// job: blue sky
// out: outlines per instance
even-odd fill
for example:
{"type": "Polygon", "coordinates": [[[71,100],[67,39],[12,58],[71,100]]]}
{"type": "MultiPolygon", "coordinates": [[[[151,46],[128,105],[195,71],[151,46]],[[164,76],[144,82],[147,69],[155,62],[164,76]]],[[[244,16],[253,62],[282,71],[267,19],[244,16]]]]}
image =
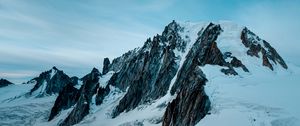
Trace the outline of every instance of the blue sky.
{"type": "Polygon", "coordinates": [[[18,83],[25,81],[34,76],[36,76],[42,71],[49,69],[54,65],[63,70],[70,75],[82,76],[87,73],[94,67],[101,68],[103,58],[106,57],[114,58],[129,50],[142,45],[147,38],[162,32],[164,26],[173,20],[197,22],[200,21],[208,21],[229,20],[248,27],[257,34],[271,43],[284,58],[289,62],[299,65],[300,61],[298,58],[300,55],[299,47],[300,11],[299,7],[300,3],[299,0],[271,0],[267,1],[259,0],[246,1],[238,0],[152,0],[111,0],[107,1],[101,0],[0,0],[0,78],[6,78],[18,83]]]}

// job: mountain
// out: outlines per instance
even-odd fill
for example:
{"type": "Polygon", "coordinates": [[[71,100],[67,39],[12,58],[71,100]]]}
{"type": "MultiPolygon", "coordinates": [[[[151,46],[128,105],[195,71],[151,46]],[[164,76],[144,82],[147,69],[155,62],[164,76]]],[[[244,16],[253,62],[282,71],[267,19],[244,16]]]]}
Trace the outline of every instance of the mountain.
{"type": "Polygon", "coordinates": [[[13,83],[5,79],[0,79],[0,88],[3,87],[13,84],[13,83]]]}
{"type": "Polygon", "coordinates": [[[52,68],[52,69],[41,73],[39,76],[34,78],[27,82],[27,84],[29,83],[33,83],[35,86],[30,90],[29,95],[33,95],[40,96],[56,94],[60,92],[67,84],[75,85],[78,83],[78,79],[77,77],[73,77],[71,78],[67,75],[61,70],[60,70],[55,67],[52,68]]]}
{"type": "MultiPolygon", "coordinates": [[[[89,85],[91,89],[87,89],[91,94],[85,95],[83,86],[79,94],[85,96],[78,99],[76,105],[68,116],[60,125],[70,125],[78,123],[89,113],[92,106],[101,106],[105,98],[109,98],[110,93],[115,88],[119,89],[124,95],[113,108],[110,114],[111,118],[116,118],[122,113],[134,110],[138,107],[143,105],[152,104],[161,99],[167,99],[157,106],[166,109],[160,121],[162,125],[194,125],[207,115],[210,109],[211,102],[206,94],[204,89],[207,79],[200,67],[207,65],[215,65],[224,67],[218,70],[226,75],[238,75],[237,69],[242,69],[242,72],[250,72],[246,65],[244,65],[241,59],[245,57],[255,57],[262,62],[261,66],[265,66],[273,71],[273,65],[280,64],[284,69],[288,69],[284,61],[276,51],[269,43],[261,39],[252,32],[246,28],[242,29],[240,34],[239,43],[233,43],[236,45],[218,45],[217,40],[219,36],[225,30],[218,24],[208,23],[201,26],[196,25],[190,26],[181,25],[173,21],[167,26],[161,35],[156,35],[152,40],[148,39],[142,47],[134,49],[115,59],[110,63],[108,58],[104,58],[103,69],[103,76],[109,72],[113,72],[112,76],[107,83],[106,87],[96,87],[98,79],[102,79],[99,73],[95,78],[94,84],[87,81],[83,84],[84,87],[89,85]],[[232,50],[223,48],[227,46],[240,46],[232,50]],[[92,98],[94,94],[95,99],[92,98]],[[244,51],[239,50],[244,49],[244,51]]],[[[72,100],[78,94],[74,93],[66,102],[72,100]]],[[[94,72],[91,72],[88,76],[94,72]]]]}
{"type": "MultiPolygon", "coordinates": [[[[300,69],[293,65],[287,64],[271,44],[262,39],[247,28],[230,22],[212,22],[192,23],[188,22],[181,23],[173,21],[164,28],[162,34],[146,40],[143,46],[129,51],[111,61],[107,57],[103,61],[102,72],[95,68],[82,78],[71,77],[54,67],[50,70],[45,72],[28,82],[32,86],[28,92],[23,94],[37,97],[23,97],[7,101],[0,105],[0,112],[3,111],[3,121],[11,121],[8,117],[17,116],[7,112],[12,110],[27,116],[24,118],[16,118],[28,125],[58,125],[62,126],[79,125],[109,125],[132,126],[152,125],[175,126],[184,125],[188,126],[201,125],[277,125],[286,124],[293,126],[299,124],[297,120],[299,116],[297,109],[298,103],[294,101],[297,97],[297,86],[295,82],[299,81],[300,69]],[[22,112],[13,107],[3,107],[22,101],[26,105],[16,106],[25,110],[39,111],[27,106],[34,105],[38,107],[45,106],[38,114],[22,112]],[[43,116],[35,120],[36,115],[43,116]],[[287,115],[285,111],[292,112],[287,115]],[[44,103],[43,105],[37,105],[37,100],[39,104],[44,103]]],[[[0,115],[0,125],[8,124],[2,121],[0,115]]],[[[17,125],[22,123],[13,122],[17,125]]]]}

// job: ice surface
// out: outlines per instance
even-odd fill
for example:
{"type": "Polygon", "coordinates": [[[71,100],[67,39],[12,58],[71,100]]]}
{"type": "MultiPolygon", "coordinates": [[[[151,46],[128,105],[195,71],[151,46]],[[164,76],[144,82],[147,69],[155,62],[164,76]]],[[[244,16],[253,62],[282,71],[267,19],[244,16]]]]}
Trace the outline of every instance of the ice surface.
{"type": "Polygon", "coordinates": [[[0,89],[0,125],[3,126],[13,126],[34,125],[38,125],[40,121],[46,121],[52,106],[53,106],[56,96],[40,97],[42,98],[31,97],[25,96],[34,85],[32,84],[17,84],[15,85],[11,85],[0,89]]]}
{"type": "Polygon", "coordinates": [[[285,123],[291,126],[296,126],[300,125],[299,121],[300,117],[300,111],[299,107],[300,103],[298,99],[300,95],[299,91],[300,87],[297,82],[300,82],[300,69],[297,67],[290,64],[289,66],[293,71],[289,70],[273,72],[267,69],[251,69],[251,74],[243,74],[239,76],[226,76],[219,72],[217,66],[208,65],[202,68],[208,79],[209,80],[205,88],[206,92],[209,96],[212,103],[211,115],[208,115],[198,123],[199,126],[221,125],[240,126],[240,125],[247,126],[278,126],[285,123]]]}

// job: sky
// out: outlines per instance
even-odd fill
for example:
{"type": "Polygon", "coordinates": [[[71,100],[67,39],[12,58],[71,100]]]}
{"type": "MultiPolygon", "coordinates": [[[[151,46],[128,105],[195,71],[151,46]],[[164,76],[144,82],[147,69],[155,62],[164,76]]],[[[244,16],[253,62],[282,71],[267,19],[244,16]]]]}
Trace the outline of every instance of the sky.
{"type": "Polygon", "coordinates": [[[202,21],[211,21],[228,20],[247,27],[262,38],[271,43],[271,44],[287,62],[300,66],[300,42],[299,44],[300,14],[300,0],[190,0],[111,0],[107,1],[103,0],[0,0],[0,78],[5,78],[17,83],[28,81],[31,78],[37,76],[43,71],[48,70],[55,66],[62,70],[70,76],[77,76],[81,77],[89,72],[94,67],[101,69],[103,58],[108,57],[112,59],[121,55],[127,51],[143,45],[146,39],[162,32],[165,26],[173,20],[184,22],[185,21],[197,22],[202,21]]]}

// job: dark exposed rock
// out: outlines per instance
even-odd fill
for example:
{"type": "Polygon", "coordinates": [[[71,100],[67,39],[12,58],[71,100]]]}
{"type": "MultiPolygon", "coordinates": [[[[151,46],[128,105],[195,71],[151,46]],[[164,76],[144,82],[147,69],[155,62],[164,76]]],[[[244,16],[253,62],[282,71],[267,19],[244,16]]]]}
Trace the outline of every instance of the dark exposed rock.
{"type": "Polygon", "coordinates": [[[266,54],[265,54],[267,58],[271,60],[276,63],[279,63],[283,68],[287,69],[288,67],[285,62],[282,58],[277,52],[269,43],[264,40],[263,39],[263,43],[266,48],[266,54]]]}
{"type": "MultiPolygon", "coordinates": [[[[245,72],[249,72],[249,71],[246,67],[240,60],[233,56],[231,52],[225,52],[223,55],[222,53],[218,47],[216,42],[214,41],[217,39],[210,41],[204,41],[200,43],[200,47],[199,45],[200,50],[199,50],[202,54],[198,56],[199,58],[200,65],[203,66],[207,64],[223,66],[228,67],[226,68],[222,68],[221,71],[222,72],[227,75],[238,75],[238,74],[234,69],[233,67],[241,67],[245,72]],[[232,58],[231,62],[227,62],[224,60],[228,58],[232,58]]],[[[223,30],[220,28],[218,28],[217,34],[212,33],[206,34],[206,36],[210,36],[211,35],[217,37],[223,30]]],[[[200,40],[198,38],[198,40],[196,43],[200,40]]],[[[204,36],[205,36],[205,34],[201,35],[204,36]]]]}
{"type": "Polygon", "coordinates": [[[242,62],[235,57],[233,57],[230,63],[233,67],[239,67],[243,66],[242,62]]]}
{"type": "Polygon", "coordinates": [[[120,101],[118,106],[114,110],[112,116],[114,117],[120,114],[121,112],[128,111],[135,108],[140,104],[156,99],[166,94],[172,79],[175,75],[178,68],[178,64],[174,61],[179,57],[175,57],[173,50],[184,51],[186,44],[179,36],[178,31],[181,30],[180,26],[174,21],[165,28],[165,29],[162,35],[156,35],[151,42],[149,38],[140,50],[138,50],[136,55],[135,55],[127,61],[127,64],[123,66],[119,72],[114,75],[109,82],[109,84],[114,85],[124,91],[128,86],[129,88],[125,95],[120,101]]]}
{"type": "Polygon", "coordinates": [[[133,55],[136,55],[137,48],[133,50],[131,50],[127,52],[121,56],[117,58],[115,58],[109,66],[109,71],[113,71],[117,72],[118,71],[122,68],[127,64],[129,60],[135,56],[133,55]]]}
{"type": "Polygon", "coordinates": [[[55,93],[59,93],[62,89],[66,85],[71,82],[72,82],[68,75],[67,76],[64,72],[63,74],[63,71],[58,70],[56,71],[57,73],[51,78],[50,79],[48,83],[47,81],[47,85],[45,90],[47,94],[51,94],[50,95],[55,93]]]}
{"type": "Polygon", "coordinates": [[[262,40],[258,37],[252,32],[246,28],[244,28],[241,34],[242,43],[243,43],[245,47],[249,48],[249,50],[247,52],[248,55],[253,56],[259,57],[259,54],[258,54],[261,50],[262,47],[261,46],[259,43],[260,40],[262,40]]]}
{"type": "Polygon", "coordinates": [[[246,67],[240,60],[235,57],[232,57],[232,59],[230,63],[233,67],[241,67],[245,72],[249,72],[249,71],[246,67]]]}
{"type": "Polygon", "coordinates": [[[238,75],[238,73],[231,67],[228,68],[224,69],[226,68],[222,68],[220,71],[224,73],[226,75],[238,75]]]}
{"type": "Polygon", "coordinates": [[[247,54],[251,56],[255,56],[259,58],[259,53],[263,54],[262,55],[262,57],[263,65],[266,66],[272,70],[273,70],[273,66],[270,61],[270,59],[273,63],[277,64],[278,62],[282,67],[286,69],[288,68],[286,64],[279,54],[276,51],[269,43],[264,40],[261,39],[248,29],[246,28],[245,28],[242,30],[241,37],[242,42],[246,48],[248,48],[247,54]]]}
{"type": "Polygon", "coordinates": [[[102,73],[104,75],[109,72],[109,67],[110,63],[109,58],[104,58],[103,64],[103,68],[102,73]]]}
{"type": "Polygon", "coordinates": [[[5,79],[0,79],[0,88],[3,87],[13,84],[13,83],[5,79]]]}
{"type": "Polygon", "coordinates": [[[35,86],[31,89],[29,94],[31,95],[31,94],[39,88],[41,87],[45,80],[46,82],[50,80],[50,74],[51,70],[50,72],[48,71],[45,72],[43,72],[38,76],[40,77],[37,77],[31,80],[32,82],[34,80],[36,82],[35,86]]]}
{"type": "Polygon", "coordinates": [[[78,101],[79,95],[80,97],[79,90],[75,88],[74,88],[72,83],[70,83],[65,86],[59,94],[55,101],[55,103],[51,110],[51,112],[48,121],[50,121],[61,111],[65,109],[67,109],[74,105],[78,101]]]}
{"type": "Polygon", "coordinates": [[[143,82],[142,78],[141,78],[131,85],[129,90],[126,94],[121,100],[119,104],[114,110],[112,114],[112,116],[113,118],[119,115],[121,112],[126,111],[126,112],[133,108],[137,107],[142,98],[144,88],[143,87],[143,82]]]}
{"type": "Polygon", "coordinates": [[[136,107],[141,102],[142,98],[142,96],[146,96],[146,93],[151,91],[151,85],[155,79],[157,71],[159,70],[161,54],[162,53],[160,47],[161,48],[159,44],[158,35],[157,38],[154,38],[152,46],[153,48],[149,51],[151,52],[142,52],[130,61],[129,65],[125,68],[127,69],[122,69],[117,75],[121,76],[117,82],[116,81],[116,86],[123,90],[127,88],[129,85],[129,88],[126,94],[121,100],[119,104],[114,110],[113,114],[111,115],[114,117],[126,110],[127,111],[132,109],[136,107]]]}
{"type": "Polygon", "coordinates": [[[100,72],[95,68],[93,68],[92,72],[82,78],[83,84],[80,89],[79,94],[80,94],[79,99],[76,103],[76,105],[69,115],[68,116],[60,125],[63,126],[68,126],[73,125],[79,123],[88,113],[89,115],[90,105],[92,101],[92,97],[97,93],[97,89],[99,88],[99,80],[100,72]]]}
{"type": "Polygon", "coordinates": [[[73,83],[73,86],[78,85],[78,82],[79,78],[75,76],[74,76],[70,78],[71,82],[72,85],[73,83]]]}
{"type": "Polygon", "coordinates": [[[95,101],[96,103],[96,105],[98,105],[102,104],[103,101],[106,95],[107,97],[108,93],[109,95],[110,89],[108,84],[105,88],[99,87],[98,90],[95,101]]]}
{"type": "Polygon", "coordinates": [[[231,55],[233,54],[230,52],[226,52],[223,54],[223,58],[226,59],[232,57],[231,55]]]}
{"type": "Polygon", "coordinates": [[[214,42],[222,30],[220,26],[210,23],[207,27],[203,32],[199,34],[199,37],[187,55],[188,58],[184,61],[184,63],[182,67],[179,71],[177,78],[171,90],[171,94],[178,92],[176,99],[171,102],[168,106],[164,115],[163,120],[163,126],[167,126],[172,125],[172,126],[183,125],[190,125],[190,126],[194,125],[204,117],[207,113],[210,108],[210,102],[208,96],[205,94],[203,86],[207,80],[205,76],[198,66],[199,65],[211,64],[224,65],[225,61],[222,54],[218,49],[214,42]],[[207,58],[207,56],[215,57],[213,59],[207,58]]]}
{"type": "MultiPolygon", "coordinates": [[[[216,64],[226,62],[222,60],[214,62],[209,62],[207,61],[211,61],[205,57],[210,57],[209,54],[211,53],[208,53],[214,41],[215,41],[222,30],[220,26],[221,25],[215,25],[211,23],[210,23],[202,33],[201,32],[197,40],[194,44],[193,46],[188,53],[186,57],[187,57],[178,73],[176,80],[171,90],[171,94],[173,95],[174,93],[179,91],[182,88],[184,79],[187,78],[188,74],[187,74],[190,70],[191,68],[195,68],[195,65],[205,65],[205,63],[211,63],[216,64]]],[[[215,56],[219,57],[220,55],[214,55],[211,57],[215,56]]],[[[224,57],[223,56],[223,55],[220,56],[224,57]]],[[[213,61],[215,60],[210,60],[213,61]]]]}
{"type": "Polygon", "coordinates": [[[95,68],[93,68],[92,72],[84,77],[82,78],[83,84],[83,86],[81,88],[81,93],[84,93],[86,96],[88,101],[90,102],[90,101],[92,97],[96,92],[99,85],[99,80],[100,72],[95,68]]]}
{"type": "Polygon", "coordinates": [[[210,102],[208,96],[205,94],[203,85],[204,85],[206,80],[204,75],[198,66],[194,69],[191,69],[189,75],[187,79],[183,81],[183,85],[187,85],[181,89],[175,100],[172,101],[168,106],[163,117],[163,121],[162,125],[165,126],[193,126],[203,118],[208,112],[210,108],[210,102]]]}
{"type": "Polygon", "coordinates": [[[269,67],[272,71],[273,70],[273,66],[272,65],[267,57],[266,52],[263,48],[262,51],[261,50],[263,57],[262,56],[263,62],[263,66],[269,67]]]}
{"type": "Polygon", "coordinates": [[[168,50],[167,50],[164,57],[161,68],[158,74],[157,79],[154,85],[154,89],[152,93],[150,95],[151,98],[156,99],[166,94],[167,92],[172,79],[175,75],[179,67],[177,63],[174,61],[177,60],[177,59],[172,51],[168,50]]]}
{"type": "Polygon", "coordinates": [[[111,83],[122,90],[125,91],[128,86],[133,82],[131,81],[137,80],[140,75],[142,74],[144,65],[147,59],[149,54],[147,52],[145,53],[141,52],[138,56],[135,56],[124,65],[121,70],[117,73],[116,72],[117,77],[115,77],[115,82],[110,81],[110,83],[111,83]]]}
{"type": "Polygon", "coordinates": [[[234,56],[233,57],[231,52],[226,52],[223,54],[223,58],[226,59],[231,58],[231,61],[229,62],[225,62],[227,63],[223,66],[227,66],[229,68],[222,68],[221,71],[222,72],[227,75],[238,75],[238,74],[234,69],[234,68],[238,68],[240,67],[244,70],[242,71],[249,72],[248,68],[243,64],[241,60],[240,60],[234,56]]]}
{"type": "Polygon", "coordinates": [[[24,84],[36,84],[36,82],[37,84],[36,79],[38,77],[34,78],[28,81],[23,83],[24,84]]]}
{"type": "Polygon", "coordinates": [[[200,57],[203,57],[201,58],[200,59],[200,65],[204,66],[206,64],[218,65],[222,66],[225,65],[225,60],[223,59],[223,55],[217,46],[217,43],[213,41],[213,42],[202,43],[201,46],[204,50],[203,49],[204,55],[200,57]],[[207,49],[204,49],[205,48],[207,49]]]}
{"type": "Polygon", "coordinates": [[[37,77],[31,80],[32,82],[33,80],[36,82],[35,86],[31,89],[29,93],[30,95],[42,86],[46,86],[45,91],[41,92],[40,96],[41,95],[49,94],[47,95],[49,95],[53,94],[58,93],[68,84],[72,82],[72,81],[69,76],[64,73],[63,71],[59,70],[55,67],[54,66],[51,70],[43,72],[37,77]],[[54,74],[51,78],[51,73],[54,74]],[[45,85],[42,84],[46,83],[45,84],[45,85]]]}
{"type": "Polygon", "coordinates": [[[61,126],[69,126],[79,123],[85,116],[89,114],[89,112],[90,108],[89,103],[86,96],[83,94],[82,94],[79,99],[75,107],[69,115],[60,125],[61,126]]]}

